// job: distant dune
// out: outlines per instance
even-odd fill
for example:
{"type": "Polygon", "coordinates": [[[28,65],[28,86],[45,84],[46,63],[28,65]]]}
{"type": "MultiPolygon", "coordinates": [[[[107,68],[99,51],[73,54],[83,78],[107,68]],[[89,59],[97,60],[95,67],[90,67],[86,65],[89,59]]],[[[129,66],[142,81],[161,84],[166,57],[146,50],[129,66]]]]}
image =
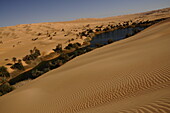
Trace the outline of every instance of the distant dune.
{"type": "Polygon", "coordinates": [[[10,93],[1,97],[0,98],[0,112],[5,113],[170,113],[170,38],[170,20],[166,20],[166,21],[156,24],[146,29],[138,34],[127,39],[116,42],[75,58],[59,68],[45,74],[26,85],[17,89],[10,93]]]}

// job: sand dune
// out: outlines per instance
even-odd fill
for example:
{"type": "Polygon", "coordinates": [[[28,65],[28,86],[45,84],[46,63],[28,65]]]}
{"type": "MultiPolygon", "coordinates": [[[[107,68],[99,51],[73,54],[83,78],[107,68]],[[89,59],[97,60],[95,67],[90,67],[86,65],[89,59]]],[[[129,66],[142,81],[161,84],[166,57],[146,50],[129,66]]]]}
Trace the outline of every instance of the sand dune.
{"type": "Polygon", "coordinates": [[[136,35],[127,39],[105,46],[83,55],[75,58],[59,68],[45,74],[26,85],[17,89],[10,93],[1,97],[0,100],[0,112],[5,113],[169,113],[170,111],[170,37],[170,19],[148,28],[136,35]]]}

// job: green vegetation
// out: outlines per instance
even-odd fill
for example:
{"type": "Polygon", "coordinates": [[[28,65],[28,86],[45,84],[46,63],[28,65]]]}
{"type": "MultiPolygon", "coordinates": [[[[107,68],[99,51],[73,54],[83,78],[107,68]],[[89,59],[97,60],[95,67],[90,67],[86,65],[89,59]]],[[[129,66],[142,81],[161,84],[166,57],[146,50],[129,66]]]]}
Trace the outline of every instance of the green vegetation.
{"type": "Polygon", "coordinates": [[[140,30],[136,28],[134,29],[133,30],[133,35],[136,34],[141,31],[142,30],[140,30]]]}
{"type": "Polygon", "coordinates": [[[7,81],[5,77],[1,77],[0,80],[0,96],[1,96],[7,93],[12,91],[14,89],[7,81]]]}
{"type": "Polygon", "coordinates": [[[14,64],[9,68],[13,69],[24,70],[24,66],[23,66],[21,58],[20,60],[19,58],[17,64],[15,60],[14,64]]]}
{"type": "Polygon", "coordinates": [[[11,86],[10,85],[7,81],[7,79],[5,78],[9,77],[10,77],[10,76],[9,72],[8,72],[6,67],[4,66],[0,66],[0,96],[1,96],[13,90],[14,88],[11,86]]]}
{"type": "Polygon", "coordinates": [[[72,44],[72,43],[69,44],[64,48],[69,50],[73,48],[78,49],[81,45],[81,44],[77,42],[77,43],[72,44]]]}
{"type": "Polygon", "coordinates": [[[16,57],[13,57],[12,60],[14,63],[18,60],[17,59],[16,57]]]}
{"type": "Polygon", "coordinates": [[[6,67],[4,66],[0,66],[0,77],[10,77],[10,76],[9,72],[8,72],[6,67]]]}
{"type": "Polygon", "coordinates": [[[37,36],[43,35],[42,34],[42,33],[38,33],[37,36]]]}
{"type": "Polygon", "coordinates": [[[69,44],[67,44],[69,45],[64,48],[66,49],[72,49],[73,48],[73,44],[71,43],[69,44]]]}
{"type": "Polygon", "coordinates": [[[133,36],[131,34],[127,33],[125,37],[126,38],[131,37],[129,36],[133,36]]]}
{"type": "MultiPolygon", "coordinates": [[[[82,47],[84,48],[79,48],[74,51],[67,53],[64,52],[64,51],[60,53],[60,56],[50,60],[40,62],[37,66],[30,70],[19,75],[14,78],[13,78],[8,82],[13,85],[14,84],[24,80],[30,79],[34,79],[51,70],[59,67],[62,65],[75,57],[90,51],[93,49],[89,47],[82,47]]],[[[78,42],[77,45],[79,45],[78,42]]]]}
{"type": "Polygon", "coordinates": [[[97,43],[94,45],[98,48],[104,46],[103,44],[97,43]]]}
{"type": "Polygon", "coordinates": [[[30,50],[30,55],[26,55],[22,60],[26,62],[24,63],[30,64],[31,62],[32,61],[36,59],[37,57],[41,55],[40,50],[38,50],[35,46],[33,50],[30,50]]]}
{"type": "Polygon", "coordinates": [[[110,44],[114,42],[112,41],[114,40],[110,39],[107,41],[109,45],[110,44]]]}
{"type": "Polygon", "coordinates": [[[32,41],[34,41],[38,40],[38,38],[33,38],[32,41]]]}
{"type": "Polygon", "coordinates": [[[62,44],[58,44],[55,49],[52,50],[55,52],[61,53],[62,51],[62,44]]]}
{"type": "Polygon", "coordinates": [[[66,53],[61,53],[59,57],[60,61],[61,59],[63,63],[64,61],[64,63],[70,60],[70,58],[68,54],[66,53]]]}
{"type": "Polygon", "coordinates": [[[37,77],[43,74],[43,72],[38,70],[39,69],[34,69],[36,70],[32,70],[32,75],[33,77],[37,77]]]}

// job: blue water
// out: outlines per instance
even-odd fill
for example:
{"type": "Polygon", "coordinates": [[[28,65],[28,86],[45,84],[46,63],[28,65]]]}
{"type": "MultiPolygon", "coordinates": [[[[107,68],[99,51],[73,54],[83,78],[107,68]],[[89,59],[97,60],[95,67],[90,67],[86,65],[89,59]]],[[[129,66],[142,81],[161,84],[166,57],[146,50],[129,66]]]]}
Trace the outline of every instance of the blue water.
{"type": "Polygon", "coordinates": [[[95,47],[96,44],[105,44],[103,45],[108,44],[108,40],[111,39],[114,41],[116,41],[121,40],[125,38],[127,34],[133,34],[133,30],[135,29],[142,30],[146,29],[143,27],[138,27],[134,28],[130,28],[118,29],[113,31],[107,32],[100,34],[99,34],[92,38],[92,41],[91,39],[90,44],[91,42],[90,47],[95,47]]]}

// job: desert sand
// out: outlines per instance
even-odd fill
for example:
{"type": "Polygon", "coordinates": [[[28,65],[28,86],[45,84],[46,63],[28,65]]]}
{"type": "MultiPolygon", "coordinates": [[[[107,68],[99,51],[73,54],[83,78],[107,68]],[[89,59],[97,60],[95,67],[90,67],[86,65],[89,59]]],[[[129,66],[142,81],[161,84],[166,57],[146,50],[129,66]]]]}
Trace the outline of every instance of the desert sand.
{"type": "Polygon", "coordinates": [[[54,70],[47,73],[25,85],[5,95],[0,98],[0,112],[5,113],[169,113],[170,111],[170,36],[170,20],[166,20],[166,21],[158,23],[131,37],[100,48],[75,58],[64,65],[54,70]]]}

